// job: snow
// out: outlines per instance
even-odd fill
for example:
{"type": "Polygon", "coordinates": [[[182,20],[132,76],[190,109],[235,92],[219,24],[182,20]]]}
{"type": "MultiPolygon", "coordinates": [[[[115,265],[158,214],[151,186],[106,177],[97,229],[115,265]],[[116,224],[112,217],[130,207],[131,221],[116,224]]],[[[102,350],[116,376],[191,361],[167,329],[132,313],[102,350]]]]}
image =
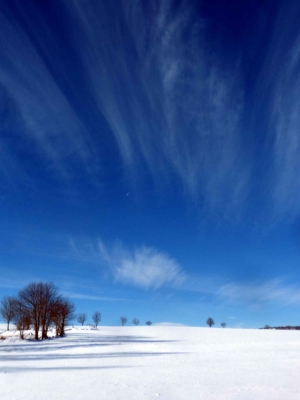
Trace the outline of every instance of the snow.
{"type": "Polygon", "coordinates": [[[300,363],[300,331],[255,330],[200,328],[171,326],[129,327],[99,327],[98,330],[88,327],[68,329],[66,338],[54,338],[43,341],[26,340],[22,341],[12,336],[0,341],[0,399],[44,400],[56,398],[69,400],[91,398],[120,400],[125,399],[151,399],[160,398],[170,400],[185,399],[234,400],[299,399],[300,383],[299,377],[300,363]]]}

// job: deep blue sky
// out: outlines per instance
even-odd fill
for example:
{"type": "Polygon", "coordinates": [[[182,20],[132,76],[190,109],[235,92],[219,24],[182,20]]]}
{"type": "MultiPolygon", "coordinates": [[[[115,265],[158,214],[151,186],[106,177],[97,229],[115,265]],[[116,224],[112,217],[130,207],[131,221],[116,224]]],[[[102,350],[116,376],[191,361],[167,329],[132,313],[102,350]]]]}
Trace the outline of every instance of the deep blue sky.
{"type": "Polygon", "coordinates": [[[223,320],[233,327],[257,327],[266,325],[299,324],[300,282],[299,270],[300,248],[300,7],[299,1],[249,0],[200,0],[120,1],[72,0],[32,1],[0,0],[0,295],[14,294],[27,283],[36,280],[51,280],[75,302],[78,312],[86,312],[90,317],[94,310],[102,311],[102,324],[119,324],[119,317],[139,318],[142,323],[149,319],[157,323],[166,321],[202,326],[211,315],[218,326],[223,320]]]}

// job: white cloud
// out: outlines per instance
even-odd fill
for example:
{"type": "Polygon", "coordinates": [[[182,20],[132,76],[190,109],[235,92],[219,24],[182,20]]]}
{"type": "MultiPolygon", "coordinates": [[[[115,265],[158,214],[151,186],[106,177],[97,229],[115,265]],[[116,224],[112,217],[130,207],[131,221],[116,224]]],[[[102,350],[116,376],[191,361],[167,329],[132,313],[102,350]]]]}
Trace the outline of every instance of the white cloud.
{"type": "Polygon", "coordinates": [[[149,247],[144,246],[131,251],[125,249],[120,243],[116,245],[110,250],[108,250],[101,241],[99,246],[100,254],[104,262],[108,264],[111,268],[116,281],[127,284],[148,289],[149,288],[157,289],[165,285],[180,287],[186,277],[178,263],[166,254],[149,247]]]}
{"type": "MultiPolygon", "coordinates": [[[[108,266],[110,272],[118,282],[148,289],[149,288],[157,289],[163,286],[169,286],[181,288],[188,278],[179,264],[179,263],[168,255],[154,248],[145,246],[136,247],[132,250],[127,249],[120,241],[109,247],[105,245],[101,239],[93,240],[78,240],[68,237],[69,251],[65,254],[68,258],[95,265],[104,265],[108,266]]],[[[107,270],[103,269],[102,272],[107,276],[107,270]]]]}

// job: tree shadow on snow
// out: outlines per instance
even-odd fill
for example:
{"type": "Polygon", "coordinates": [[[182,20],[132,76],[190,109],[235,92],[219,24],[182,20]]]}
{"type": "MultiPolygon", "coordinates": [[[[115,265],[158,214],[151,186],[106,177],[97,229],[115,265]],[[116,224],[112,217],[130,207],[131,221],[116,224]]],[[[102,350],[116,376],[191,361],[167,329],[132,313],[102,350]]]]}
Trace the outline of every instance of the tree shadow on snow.
{"type": "Polygon", "coordinates": [[[84,371],[109,369],[125,369],[134,368],[130,366],[94,366],[96,367],[90,366],[73,366],[75,367],[70,366],[66,367],[66,366],[62,367],[56,366],[58,367],[35,367],[37,368],[32,367],[28,367],[24,368],[20,367],[6,367],[0,368],[0,373],[21,373],[25,371],[27,372],[31,372],[35,373],[39,372],[58,371],[56,372],[62,371],[64,372],[68,370],[72,370],[76,371],[77,370],[84,371]]]}
{"type": "MultiPolygon", "coordinates": [[[[116,358],[128,358],[156,356],[170,355],[187,354],[183,352],[110,352],[108,353],[96,353],[74,354],[55,353],[51,354],[26,354],[26,356],[22,355],[1,355],[1,361],[38,361],[61,360],[74,360],[93,359],[116,358]]],[[[25,366],[24,369],[28,369],[25,366]]]]}
{"type": "Polygon", "coordinates": [[[75,334],[69,333],[66,337],[62,338],[58,337],[51,338],[41,341],[26,340],[25,342],[17,342],[7,343],[2,347],[0,347],[0,353],[5,352],[21,352],[44,351],[49,351],[64,350],[80,348],[100,347],[127,344],[165,344],[175,342],[178,340],[160,340],[158,339],[140,336],[123,336],[109,335],[96,337],[93,335],[85,334],[82,338],[75,334]]]}

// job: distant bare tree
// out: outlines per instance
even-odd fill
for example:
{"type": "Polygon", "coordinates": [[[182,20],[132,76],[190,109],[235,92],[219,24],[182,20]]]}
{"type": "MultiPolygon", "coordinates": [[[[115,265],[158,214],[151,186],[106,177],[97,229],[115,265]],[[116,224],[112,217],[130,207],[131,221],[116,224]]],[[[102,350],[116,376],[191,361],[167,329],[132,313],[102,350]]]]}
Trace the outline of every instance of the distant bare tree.
{"type": "Polygon", "coordinates": [[[7,296],[2,299],[1,304],[0,313],[3,318],[7,323],[7,329],[9,332],[9,325],[12,320],[13,320],[14,316],[14,307],[16,299],[12,297],[8,296],[7,296]]]}
{"type": "Polygon", "coordinates": [[[222,322],[220,325],[224,328],[227,326],[226,322],[222,322]]]}
{"type": "Polygon", "coordinates": [[[84,313],[80,313],[82,314],[78,314],[77,317],[77,321],[82,324],[82,327],[87,319],[87,315],[84,313]]]}
{"type": "Polygon", "coordinates": [[[120,317],[122,327],[123,326],[126,324],[127,320],[127,318],[125,317],[120,317]]]}
{"type": "Polygon", "coordinates": [[[137,326],[138,325],[140,321],[136,318],[135,317],[132,321],[133,324],[137,326]]]}
{"type": "Polygon", "coordinates": [[[152,322],[151,321],[147,321],[146,324],[148,326],[152,325],[152,322]]]}
{"type": "Polygon", "coordinates": [[[101,320],[101,313],[97,311],[93,314],[92,318],[95,323],[96,328],[97,328],[99,323],[101,320]]]}
{"type": "Polygon", "coordinates": [[[212,319],[211,317],[207,319],[206,324],[210,326],[211,327],[213,327],[211,326],[215,324],[215,323],[213,319],[213,317],[212,319]]]}

